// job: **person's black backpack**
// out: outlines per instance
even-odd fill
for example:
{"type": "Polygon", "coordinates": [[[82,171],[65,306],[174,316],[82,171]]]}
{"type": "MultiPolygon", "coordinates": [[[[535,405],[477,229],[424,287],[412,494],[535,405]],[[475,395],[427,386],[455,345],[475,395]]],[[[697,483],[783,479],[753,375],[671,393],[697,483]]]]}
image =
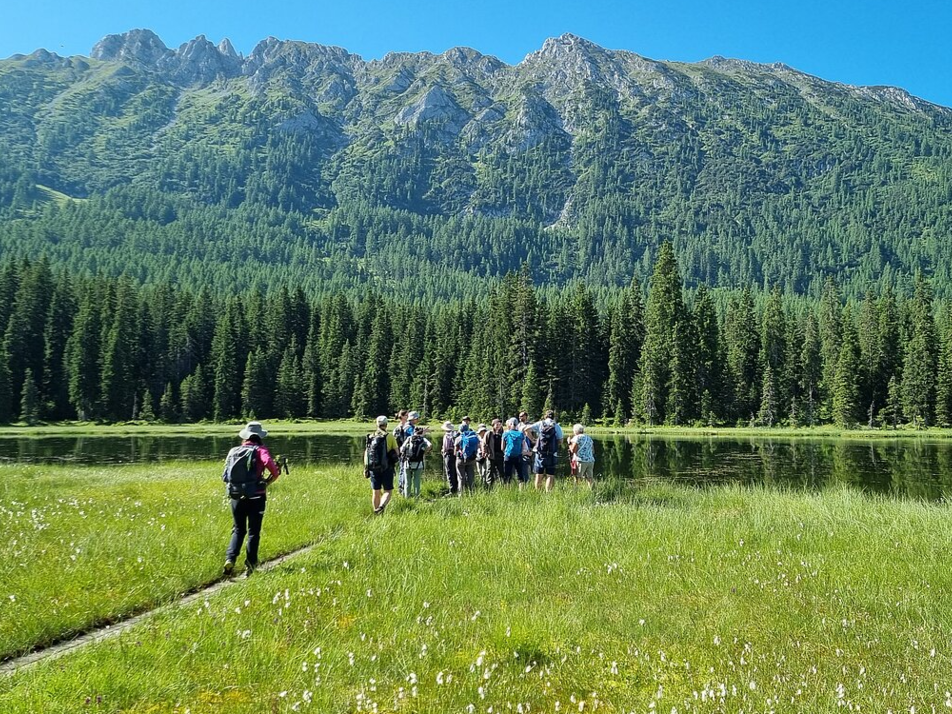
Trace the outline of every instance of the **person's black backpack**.
{"type": "Polygon", "coordinates": [[[376,432],[367,436],[366,449],[366,460],[367,470],[376,474],[381,474],[386,471],[389,465],[388,456],[388,434],[384,433],[376,432]]]}
{"type": "Polygon", "coordinates": [[[554,422],[543,421],[536,446],[537,453],[544,455],[557,454],[557,434],[554,422]]]}
{"type": "Polygon", "coordinates": [[[426,444],[422,435],[415,432],[408,437],[404,445],[403,450],[404,457],[407,462],[416,464],[423,461],[426,449],[426,444]]]}
{"type": "Polygon", "coordinates": [[[232,498],[248,498],[256,496],[265,486],[264,481],[258,476],[258,445],[244,444],[232,448],[227,455],[223,477],[224,482],[228,485],[228,495],[232,498]]]}

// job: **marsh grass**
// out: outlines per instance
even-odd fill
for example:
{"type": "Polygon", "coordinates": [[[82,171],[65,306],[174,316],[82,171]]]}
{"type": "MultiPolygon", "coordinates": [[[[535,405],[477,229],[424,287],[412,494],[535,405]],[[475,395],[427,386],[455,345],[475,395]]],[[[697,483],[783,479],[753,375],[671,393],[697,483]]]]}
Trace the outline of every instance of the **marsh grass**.
{"type": "MultiPolygon", "coordinates": [[[[0,660],[162,603],[219,578],[231,527],[231,515],[220,478],[221,464],[210,462],[105,467],[0,465],[0,620],[0,660]]],[[[339,498],[361,482],[358,470],[299,468],[270,487],[259,558],[264,559],[298,548],[343,525],[351,516],[339,498]],[[327,503],[324,494],[334,493],[335,502],[327,503]]]]}
{"type": "Polygon", "coordinates": [[[952,542],[948,505],[872,499],[844,488],[810,495],[731,486],[700,489],[651,482],[608,499],[584,489],[563,488],[551,495],[503,490],[462,499],[439,498],[435,485],[427,502],[396,501],[383,517],[368,517],[364,491],[342,476],[330,480],[313,518],[313,529],[329,534],[316,549],[193,605],[176,608],[119,637],[0,681],[0,710],[7,712],[338,712],[835,711],[927,711],[951,708],[952,602],[947,558],[952,542]]]}

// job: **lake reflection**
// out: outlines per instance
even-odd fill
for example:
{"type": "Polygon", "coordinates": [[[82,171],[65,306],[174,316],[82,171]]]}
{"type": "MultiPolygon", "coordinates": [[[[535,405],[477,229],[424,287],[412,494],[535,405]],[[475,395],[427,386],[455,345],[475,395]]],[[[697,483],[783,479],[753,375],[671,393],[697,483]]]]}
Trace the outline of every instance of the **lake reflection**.
{"type": "MultiPolygon", "coordinates": [[[[596,477],[604,479],[638,480],[653,478],[699,483],[736,482],[813,490],[841,482],[867,491],[903,497],[936,500],[952,493],[952,441],[911,439],[850,440],[820,439],[659,437],[660,436],[596,436],[596,477]]],[[[227,436],[109,436],[0,438],[0,459],[10,461],[91,464],[220,459],[238,439],[227,436]]],[[[364,436],[322,435],[270,436],[267,441],[272,453],[288,455],[292,463],[359,464],[364,446],[364,436]]],[[[439,478],[439,455],[430,458],[427,467],[429,477],[439,478]]],[[[568,469],[564,454],[559,465],[559,475],[568,476],[568,469]]]]}

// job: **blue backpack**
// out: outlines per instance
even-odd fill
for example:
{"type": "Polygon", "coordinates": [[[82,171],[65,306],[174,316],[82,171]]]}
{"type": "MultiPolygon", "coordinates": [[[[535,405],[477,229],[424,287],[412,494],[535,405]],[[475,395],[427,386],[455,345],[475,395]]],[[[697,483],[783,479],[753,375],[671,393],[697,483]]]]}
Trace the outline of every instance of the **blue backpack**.
{"type": "Polygon", "coordinates": [[[503,435],[504,445],[504,458],[518,457],[521,458],[523,451],[523,445],[525,438],[523,433],[513,430],[509,430],[503,435]]]}
{"type": "Polygon", "coordinates": [[[479,439],[477,434],[472,431],[467,431],[460,434],[459,454],[464,462],[470,462],[476,458],[479,444],[479,439]]]}

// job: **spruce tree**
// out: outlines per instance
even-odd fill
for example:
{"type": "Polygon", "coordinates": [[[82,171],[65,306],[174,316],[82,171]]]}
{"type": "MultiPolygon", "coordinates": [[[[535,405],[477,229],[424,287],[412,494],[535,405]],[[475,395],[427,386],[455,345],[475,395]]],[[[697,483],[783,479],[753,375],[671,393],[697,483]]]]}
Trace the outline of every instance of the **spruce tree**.
{"type": "Polygon", "coordinates": [[[14,420],[14,415],[13,400],[11,392],[11,382],[9,372],[8,361],[2,345],[0,343],[0,423],[8,423],[14,420]]]}
{"type": "Polygon", "coordinates": [[[39,418],[39,392],[31,369],[27,368],[24,376],[20,406],[20,420],[31,426],[36,424],[39,418]]]}
{"type": "Polygon", "coordinates": [[[531,360],[522,386],[519,408],[531,415],[538,415],[542,413],[544,404],[544,395],[542,391],[536,369],[534,360],[531,360]]]}
{"type": "Polygon", "coordinates": [[[242,405],[241,410],[243,416],[248,419],[253,418],[261,419],[273,416],[273,388],[267,364],[267,355],[261,348],[255,348],[248,355],[246,362],[241,392],[242,405]]]}
{"type": "Polygon", "coordinates": [[[230,299],[216,324],[210,350],[211,378],[213,390],[213,418],[217,421],[224,421],[238,416],[242,406],[243,366],[247,359],[243,346],[249,344],[246,336],[241,301],[230,299]]]}
{"type": "Polygon", "coordinates": [[[177,406],[177,402],[172,383],[167,383],[160,399],[159,407],[161,420],[166,423],[173,423],[177,422],[179,416],[177,406]]]}
{"type": "Polygon", "coordinates": [[[733,297],[728,306],[725,322],[726,357],[733,403],[733,416],[738,420],[745,423],[754,419],[759,408],[762,383],[759,373],[760,340],[752,293],[746,287],[740,294],[733,297]]]}
{"type": "Polygon", "coordinates": [[[763,374],[761,401],[757,419],[758,424],[762,426],[771,427],[778,421],[779,409],[780,407],[778,397],[777,381],[773,369],[770,364],[769,359],[766,359],[763,374]]]}
{"type": "Polygon", "coordinates": [[[153,403],[153,398],[150,390],[145,388],[142,398],[142,405],[139,412],[138,418],[143,421],[150,423],[156,419],[153,403]]]}
{"type": "Polygon", "coordinates": [[[86,288],[80,300],[78,311],[66,349],[69,400],[78,418],[85,421],[96,417],[95,406],[99,400],[99,366],[101,335],[100,292],[91,283],[86,288]]]}
{"type": "Polygon", "coordinates": [[[886,410],[888,421],[895,431],[900,421],[902,414],[902,407],[901,384],[894,374],[890,379],[887,388],[887,403],[886,410]]]}
{"type": "Polygon", "coordinates": [[[101,412],[107,419],[122,420],[135,418],[133,405],[136,397],[137,345],[138,331],[136,298],[130,284],[124,281],[116,288],[115,305],[112,315],[104,315],[105,319],[112,319],[105,334],[99,382],[100,386],[101,412]]]}
{"type": "Polygon", "coordinates": [[[808,426],[814,426],[818,421],[820,401],[820,387],[823,377],[821,347],[817,322],[811,312],[807,317],[804,329],[802,348],[800,352],[799,364],[801,404],[802,422],[808,426]]]}
{"type": "MultiPolygon", "coordinates": [[[[275,406],[274,411],[281,418],[291,419],[303,416],[306,408],[301,361],[294,346],[288,346],[283,355],[277,374],[276,387],[274,401],[275,406]]],[[[296,337],[292,337],[292,343],[296,342],[296,337]]]]}
{"type": "Polygon", "coordinates": [[[832,394],[841,352],[841,335],[842,301],[835,280],[831,277],[826,281],[820,303],[818,324],[819,330],[822,378],[819,385],[820,391],[820,418],[832,418],[832,394]]]}
{"type": "MultiPolygon", "coordinates": [[[[675,335],[678,324],[686,321],[681,282],[673,249],[670,243],[664,242],[660,248],[651,281],[645,316],[645,338],[640,361],[640,377],[641,391],[637,405],[639,414],[649,425],[666,421],[665,409],[669,404],[679,409],[688,395],[681,393],[670,399],[668,393],[671,383],[672,362],[678,350],[675,345],[675,335]]],[[[681,389],[688,366],[682,354],[681,370],[676,376],[675,383],[681,389]]],[[[684,416],[680,410],[673,418],[680,419],[684,416]]]]}
{"type": "Polygon", "coordinates": [[[832,418],[834,423],[841,428],[853,428],[859,420],[860,376],[860,349],[851,310],[848,305],[844,311],[840,322],[842,329],[840,344],[840,353],[834,378],[832,393],[832,418]]]}
{"type": "Polygon", "coordinates": [[[775,422],[788,399],[788,386],[785,382],[788,371],[785,361],[787,354],[787,321],[783,308],[782,298],[779,287],[775,286],[767,298],[761,318],[760,341],[760,365],[764,372],[769,366],[771,374],[771,386],[774,402],[773,419],[775,422]]]}
{"type": "Polygon", "coordinates": [[[41,387],[42,413],[51,420],[66,420],[70,414],[68,384],[68,378],[66,370],[66,348],[72,328],[76,307],[71,283],[67,276],[59,279],[52,295],[44,329],[43,381],[41,387]]]}
{"type": "Polygon", "coordinates": [[[702,396],[699,417],[707,423],[716,422],[715,406],[722,408],[724,393],[724,365],[719,322],[712,295],[702,283],[696,292],[692,315],[697,337],[695,352],[696,382],[695,391],[702,396]]]}
{"type": "Polygon", "coordinates": [[[184,419],[189,422],[197,422],[205,418],[208,414],[207,387],[205,380],[203,367],[199,363],[193,373],[185,377],[182,382],[180,388],[181,412],[184,419]]]}
{"type": "Polygon", "coordinates": [[[902,382],[901,386],[904,416],[918,427],[925,427],[933,423],[937,372],[936,367],[936,349],[937,345],[936,332],[932,309],[932,297],[931,288],[920,275],[916,280],[915,294],[909,307],[911,319],[911,336],[904,353],[902,382]]]}
{"type": "Polygon", "coordinates": [[[44,332],[49,305],[53,291],[53,280],[46,259],[33,264],[24,261],[21,271],[21,279],[5,330],[3,338],[3,351],[6,356],[10,383],[10,394],[21,396],[26,369],[30,369],[33,376],[41,384],[43,380],[44,332]]]}
{"type": "Polygon", "coordinates": [[[936,393],[936,425],[944,427],[952,426],[952,306],[948,306],[945,312],[945,327],[938,358],[936,393]]]}
{"type": "Polygon", "coordinates": [[[607,407],[614,406],[616,420],[624,421],[631,412],[631,398],[634,375],[638,367],[644,336],[644,319],[640,288],[636,282],[632,282],[622,293],[610,310],[609,323],[608,370],[604,402],[607,407]]]}

